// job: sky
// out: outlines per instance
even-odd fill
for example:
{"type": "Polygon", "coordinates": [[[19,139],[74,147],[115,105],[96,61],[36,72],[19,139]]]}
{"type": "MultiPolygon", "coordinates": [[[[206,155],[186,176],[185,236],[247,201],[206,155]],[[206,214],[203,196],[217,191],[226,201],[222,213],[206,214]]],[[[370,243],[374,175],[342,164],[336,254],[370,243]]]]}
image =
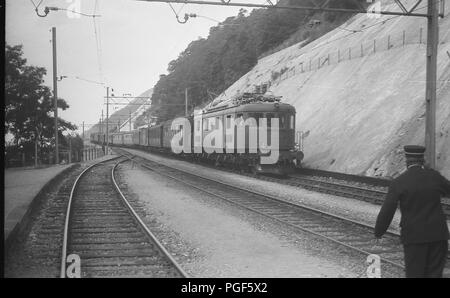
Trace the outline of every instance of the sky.
{"type": "MultiPolygon", "coordinates": [[[[103,109],[106,116],[106,106],[103,101],[106,94],[106,86],[113,88],[115,97],[127,94],[137,96],[155,85],[160,75],[167,72],[167,66],[170,61],[177,58],[190,42],[201,37],[207,37],[210,28],[230,16],[238,15],[239,7],[173,4],[173,7],[183,19],[185,13],[195,13],[203,17],[192,18],[185,24],[178,23],[168,3],[153,3],[129,0],[43,0],[38,10],[41,14],[46,6],[78,11],[91,16],[94,12],[99,17],[86,16],[65,11],[52,11],[45,17],[39,17],[35,11],[35,6],[42,0],[6,0],[5,40],[8,45],[22,44],[24,55],[28,64],[47,68],[47,74],[44,84],[52,88],[52,57],[51,28],[56,27],[57,60],[58,76],[68,76],[58,83],[58,96],[65,99],[71,107],[65,111],[59,110],[59,116],[81,127],[84,120],[86,129],[92,124],[97,123],[103,109]]],[[[114,111],[114,107],[110,107],[110,113],[114,111]]]]}

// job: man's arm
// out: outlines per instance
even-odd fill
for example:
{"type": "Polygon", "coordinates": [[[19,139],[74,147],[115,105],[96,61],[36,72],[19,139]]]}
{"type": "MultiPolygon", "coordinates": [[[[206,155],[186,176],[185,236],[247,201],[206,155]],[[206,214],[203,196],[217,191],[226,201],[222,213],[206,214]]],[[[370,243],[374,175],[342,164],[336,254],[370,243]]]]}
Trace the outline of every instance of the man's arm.
{"type": "Polygon", "coordinates": [[[442,190],[442,195],[448,197],[450,197],[450,181],[445,178],[444,176],[439,173],[438,173],[440,181],[440,183],[442,190]]]}
{"type": "Polygon", "coordinates": [[[389,188],[388,193],[380,211],[377,218],[375,228],[375,238],[379,238],[385,233],[389,226],[392,220],[398,205],[399,196],[393,184],[389,188]]]}

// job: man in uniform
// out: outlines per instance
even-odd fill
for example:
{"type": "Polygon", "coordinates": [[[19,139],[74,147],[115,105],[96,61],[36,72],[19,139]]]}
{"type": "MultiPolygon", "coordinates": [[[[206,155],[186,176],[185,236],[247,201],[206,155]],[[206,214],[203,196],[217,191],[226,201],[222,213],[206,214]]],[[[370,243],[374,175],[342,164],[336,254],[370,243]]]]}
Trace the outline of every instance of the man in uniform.
{"type": "Polygon", "coordinates": [[[401,219],[400,223],[401,231],[401,239],[404,249],[404,254],[406,277],[442,277],[447,256],[449,232],[441,203],[441,196],[450,196],[450,182],[438,172],[424,167],[424,157],[425,147],[411,145],[404,147],[407,169],[404,173],[392,181],[386,198],[377,218],[375,229],[375,237],[380,238],[388,228],[396,211],[398,203],[400,203],[401,219]]]}

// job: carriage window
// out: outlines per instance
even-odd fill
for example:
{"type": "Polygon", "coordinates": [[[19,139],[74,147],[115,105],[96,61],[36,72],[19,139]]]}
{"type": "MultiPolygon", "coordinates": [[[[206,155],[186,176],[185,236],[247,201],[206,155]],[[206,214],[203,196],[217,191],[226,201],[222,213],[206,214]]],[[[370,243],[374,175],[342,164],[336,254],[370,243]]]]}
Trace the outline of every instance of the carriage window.
{"type": "Polygon", "coordinates": [[[289,128],[292,129],[294,129],[295,123],[295,119],[294,115],[290,115],[290,124],[289,128]]]}
{"type": "Polygon", "coordinates": [[[196,123],[196,130],[199,131],[200,131],[201,127],[200,126],[200,120],[197,120],[196,123]]]}
{"type": "Polygon", "coordinates": [[[203,129],[204,131],[208,131],[208,123],[209,121],[208,120],[210,119],[206,118],[204,119],[203,120],[203,129]]]}

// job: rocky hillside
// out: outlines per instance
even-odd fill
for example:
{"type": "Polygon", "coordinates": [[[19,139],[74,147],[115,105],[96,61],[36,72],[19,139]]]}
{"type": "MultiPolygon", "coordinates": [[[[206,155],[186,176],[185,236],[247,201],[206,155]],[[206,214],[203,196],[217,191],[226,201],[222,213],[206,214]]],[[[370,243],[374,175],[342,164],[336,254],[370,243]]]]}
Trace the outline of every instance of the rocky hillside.
{"type": "MultiPolygon", "coordinates": [[[[425,82],[426,18],[383,16],[375,19],[361,14],[353,17],[341,26],[307,45],[300,43],[260,59],[253,69],[238,80],[215,100],[214,104],[227,100],[237,93],[252,90],[256,84],[269,83],[271,93],[283,96],[284,101],[295,106],[297,111],[296,129],[304,133],[305,166],[349,173],[379,176],[395,176],[404,170],[402,148],[404,144],[424,144],[425,82]]],[[[437,137],[438,169],[450,178],[450,19],[448,15],[440,21],[440,35],[438,65],[437,137]]],[[[388,9],[397,9],[394,4],[388,9]]]]}

